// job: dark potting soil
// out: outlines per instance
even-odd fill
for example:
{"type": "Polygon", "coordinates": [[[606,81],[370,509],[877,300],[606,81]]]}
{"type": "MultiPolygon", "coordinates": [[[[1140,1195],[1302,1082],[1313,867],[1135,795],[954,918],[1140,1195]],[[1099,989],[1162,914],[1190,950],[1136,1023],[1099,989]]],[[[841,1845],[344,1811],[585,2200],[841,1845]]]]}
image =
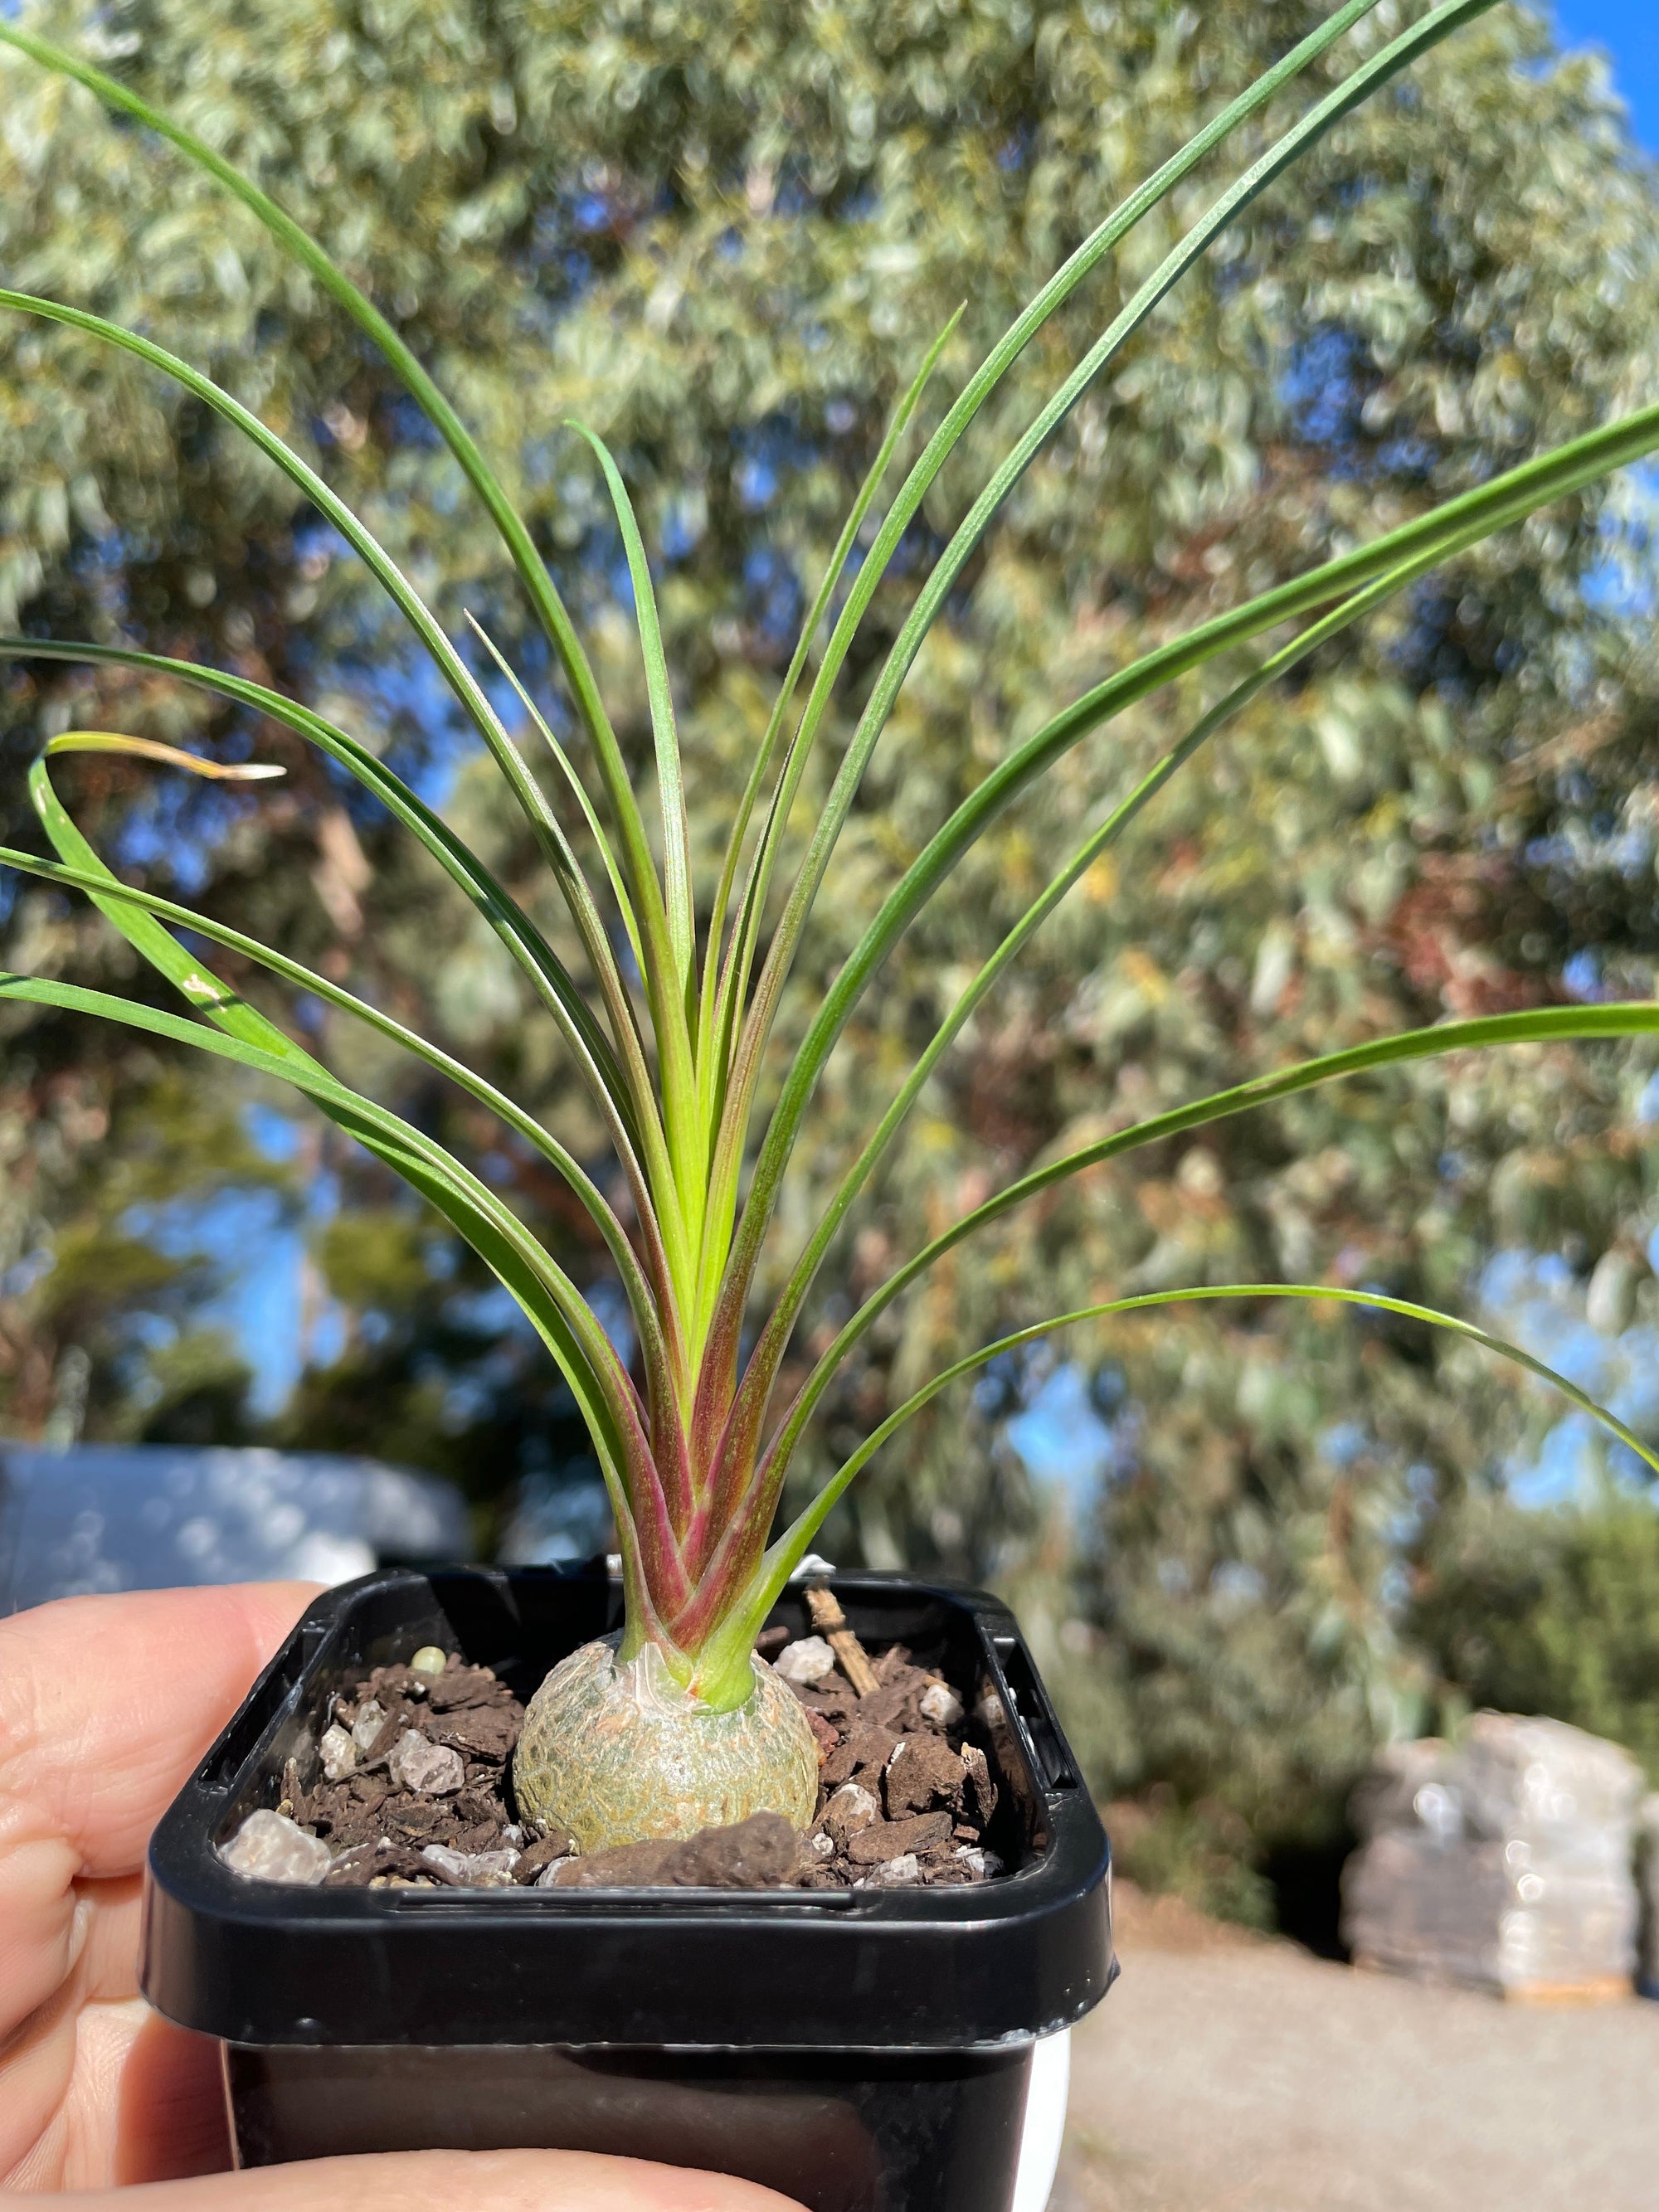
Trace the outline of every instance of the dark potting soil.
{"type": "Polygon", "coordinates": [[[287,1762],[277,1815],[257,1813],[225,1849],[238,1872],[335,1887],[805,1887],[951,1886],[983,1881],[1003,1870],[982,1839],[998,1796],[984,1752],[972,1741],[963,1697],[897,1644],[868,1656],[867,1689],[860,1695],[822,1641],[775,1630],[757,1640],[805,1706],[819,1750],[820,1784],[814,1825],[803,1838],[781,1815],[768,1813],[678,1842],[642,1842],[581,1856],[562,1829],[538,1835],[517,1820],[510,1769],[525,1709],[495,1673],[447,1654],[441,1674],[400,1665],[378,1668],[332,1698],[312,1757],[287,1762]]]}

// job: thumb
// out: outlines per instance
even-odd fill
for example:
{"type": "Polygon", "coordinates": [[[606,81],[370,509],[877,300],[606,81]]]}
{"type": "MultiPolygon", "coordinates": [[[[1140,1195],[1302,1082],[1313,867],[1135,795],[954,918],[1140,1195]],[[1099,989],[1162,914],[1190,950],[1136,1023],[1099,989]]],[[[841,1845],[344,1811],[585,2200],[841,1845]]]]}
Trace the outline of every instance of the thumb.
{"type": "Polygon", "coordinates": [[[636,2160],[575,2151],[429,2151],[334,2158],[76,2195],[76,2212],[801,2212],[793,2201],[750,2182],[636,2160]]]}

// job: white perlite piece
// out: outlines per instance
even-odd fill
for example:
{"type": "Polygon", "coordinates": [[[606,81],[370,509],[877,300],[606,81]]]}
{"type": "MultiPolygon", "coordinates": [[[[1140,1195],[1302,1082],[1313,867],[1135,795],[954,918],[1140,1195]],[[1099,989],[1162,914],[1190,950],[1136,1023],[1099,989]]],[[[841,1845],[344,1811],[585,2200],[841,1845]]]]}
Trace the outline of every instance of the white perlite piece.
{"type": "Polygon", "coordinates": [[[350,1731],[352,1739],[359,1752],[366,1754],[370,1749],[385,1723],[386,1716],[378,1700],[370,1699],[362,1705],[350,1731]]]}
{"type": "Polygon", "coordinates": [[[508,1849],[468,1855],[441,1844],[425,1845],[421,1855],[447,1881],[458,1886],[491,1887],[510,1887],[513,1873],[520,1855],[517,1850],[508,1849]]]}
{"type": "Polygon", "coordinates": [[[834,1856],[836,1847],[834,1840],[829,1834],[821,1832],[814,1834],[809,1840],[808,1848],[813,1856],[822,1859],[827,1859],[834,1856]]]}
{"type": "Polygon", "coordinates": [[[332,1861],[327,1844],[305,1832],[292,1820],[270,1809],[257,1809],[246,1818],[234,1838],[220,1847],[220,1856],[226,1865],[243,1878],[264,1880],[295,1886],[320,1886],[332,1861]]]}
{"type": "Polygon", "coordinates": [[[924,1691],[919,1701],[920,1710],[923,1716],[939,1727],[951,1727],[962,1719],[964,1710],[962,1699],[944,1682],[933,1682],[924,1691]]]}
{"type": "Polygon", "coordinates": [[[350,1733],[337,1723],[325,1730],[319,1740],[319,1750],[323,1772],[327,1781],[338,1782],[355,1771],[357,1760],[357,1747],[350,1733]]]}
{"type": "Polygon", "coordinates": [[[978,1846],[964,1844],[957,1848],[953,1856],[977,1878],[988,1878],[1002,1873],[1003,1863],[998,1856],[978,1846]]]}
{"type": "Polygon", "coordinates": [[[876,1866],[868,1875],[854,1882],[854,1888],[873,1887],[900,1887],[914,1885],[921,1881],[921,1869],[917,1855],[910,1851],[876,1866]]]}
{"type": "Polygon", "coordinates": [[[826,1639],[815,1635],[798,1639],[786,1646],[775,1662],[775,1671],[785,1680],[793,1685],[813,1686],[826,1680],[837,1666],[835,1654],[826,1639]]]}
{"type": "Polygon", "coordinates": [[[407,1730],[390,1754],[387,1769],[393,1778],[412,1792],[433,1796],[447,1795],[459,1790],[465,1783],[465,1765],[459,1753],[452,1747],[431,1743],[417,1731],[407,1730]]]}

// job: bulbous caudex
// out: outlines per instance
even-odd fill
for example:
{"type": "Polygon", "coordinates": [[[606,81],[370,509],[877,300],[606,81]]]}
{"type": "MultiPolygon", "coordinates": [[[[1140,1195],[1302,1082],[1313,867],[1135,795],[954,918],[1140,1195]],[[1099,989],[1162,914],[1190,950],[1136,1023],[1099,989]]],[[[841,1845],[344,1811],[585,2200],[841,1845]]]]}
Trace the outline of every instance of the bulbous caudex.
{"type": "Polygon", "coordinates": [[[553,1668],[529,1703],[513,1766],[520,1814],[534,1828],[564,1827],[584,1853],[644,1839],[679,1839],[706,1827],[732,1824],[763,1809],[781,1814],[800,1832],[811,1826],[817,1790],[817,1747],[802,1705],[763,1661],[751,1657],[753,1689],[742,1704],[717,1710],[678,1683],[655,1644],[647,1641],[625,1660],[611,1638],[581,1646],[553,1668]]]}

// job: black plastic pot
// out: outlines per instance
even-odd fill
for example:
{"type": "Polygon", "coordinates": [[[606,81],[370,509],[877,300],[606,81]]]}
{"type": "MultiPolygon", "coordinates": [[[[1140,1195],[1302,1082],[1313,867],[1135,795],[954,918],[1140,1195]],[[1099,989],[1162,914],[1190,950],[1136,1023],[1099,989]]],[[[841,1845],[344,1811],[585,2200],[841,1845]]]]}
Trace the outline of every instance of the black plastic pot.
{"type": "MultiPolygon", "coordinates": [[[[246,2166],[341,2153],[416,2148],[579,2147],[740,2174],[824,2212],[1010,2212],[1035,2045],[1086,2014],[1112,1980],[1108,1843],[1012,1617],[992,1597],[887,1577],[840,1575],[831,1583],[854,1630],[877,1646],[897,1638],[977,1697],[975,1722],[1002,1795],[988,1841],[1012,1871],[975,1887],[810,1892],[314,1889],[246,1881],[226,1869],[215,1850],[252,1808],[277,1802],[283,1765],[307,1745],[328,1695],[364,1669],[436,1642],[495,1668],[526,1698],[559,1657],[619,1620],[618,1586],[600,1574],[483,1570],[380,1573],[318,1599],[156,1830],[150,1850],[142,1968],[145,1995],[169,2019],[222,2040],[236,2155],[246,2166]]],[[[792,1590],[773,1618],[805,1632],[805,1600],[792,1590]]]]}

